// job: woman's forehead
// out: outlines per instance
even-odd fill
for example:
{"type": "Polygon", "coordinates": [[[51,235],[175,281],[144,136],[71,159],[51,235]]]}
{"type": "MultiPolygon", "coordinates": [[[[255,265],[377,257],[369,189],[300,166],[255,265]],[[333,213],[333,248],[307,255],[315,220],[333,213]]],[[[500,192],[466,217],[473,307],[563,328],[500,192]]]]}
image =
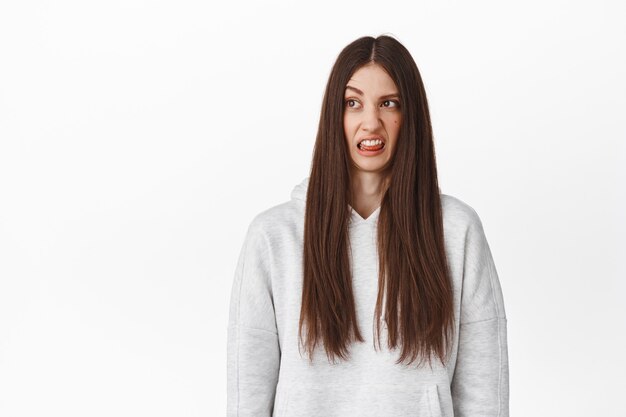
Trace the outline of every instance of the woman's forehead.
{"type": "Polygon", "coordinates": [[[390,95],[398,93],[394,81],[384,69],[378,65],[367,65],[357,70],[352,76],[346,85],[345,91],[353,92],[360,95],[369,94],[373,94],[390,95]]]}

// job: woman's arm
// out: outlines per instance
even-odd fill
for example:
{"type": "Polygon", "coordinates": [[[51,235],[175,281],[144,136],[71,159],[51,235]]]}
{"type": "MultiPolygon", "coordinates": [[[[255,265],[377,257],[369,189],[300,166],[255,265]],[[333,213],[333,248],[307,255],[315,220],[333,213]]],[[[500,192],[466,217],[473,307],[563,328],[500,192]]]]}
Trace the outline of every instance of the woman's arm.
{"type": "Polygon", "coordinates": [[[464,273],[461,298],[461,315],[459,331],[459,346],[451,388],[455,417],[509,417],[509,380],[507,334],[507,322],[502,291],[490,249],[479,217],[474,210],[474,218],[466,234],[464,273]]]}
{"type": "Polygon", "coordinates": [[[254,220],[249,227],[239,256],[231,291],[227,345],[227,417],[270,417],[272,413],[280,363],[280,350],[270,282],[269,248],[265,235],[254,220]]]}

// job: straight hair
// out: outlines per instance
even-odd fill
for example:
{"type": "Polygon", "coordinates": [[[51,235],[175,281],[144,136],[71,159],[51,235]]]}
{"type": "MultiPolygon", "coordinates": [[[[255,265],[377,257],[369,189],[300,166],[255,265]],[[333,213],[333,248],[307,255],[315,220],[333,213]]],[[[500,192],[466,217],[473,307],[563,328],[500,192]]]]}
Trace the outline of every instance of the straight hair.
{"type": "MultiPolygon", "coordinates": [[[[380,317],[383,310],[388,329],[388,349],[402,348],[398,363],[427,359],[430,365],[433,353],[444,364],[454,328],[453,293],[445,252],[442,214],[430,115],[424,86],[417,66],[407,49],[393,37],[382,35],[377,38],[366,36],[353,41],[340,52],[331,70],[324,94],[311,167],[306,200],[304,228],[302,304],[299,325],[299,338],[311,360],[317,343],[322,343],[329,360],[334,362],[336,357],[345,360],[349,358],[349,346],[353,341],[364,342],[357,320],[350,265],[349,223],[351,218],[351,159],[343,128],[344,92],[347,83],[356,70],[370,63],[380,65],[394,81],[399,91],[402,119],[395,151],[388,168],[383,174],[386,186],[377,222],[377,246],[379,255],[378,288],[375,317],[380,317]]],[[[376,348],[380,349],[380,321],[376,320],[376,348]]]]}

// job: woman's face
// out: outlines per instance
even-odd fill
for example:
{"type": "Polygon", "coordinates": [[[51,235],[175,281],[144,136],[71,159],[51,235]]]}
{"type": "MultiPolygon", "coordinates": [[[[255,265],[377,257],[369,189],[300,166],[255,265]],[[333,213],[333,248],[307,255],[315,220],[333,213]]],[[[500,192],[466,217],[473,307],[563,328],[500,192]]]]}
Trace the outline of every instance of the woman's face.
{"type": "Polygon", "coordinates": [[[348,82],[344,94],[344,116],[343,120],[344,132],[351,158],[356,169],[371,172],[380,172],[385,168],[391,159],[397,140],[402,118],[399,97],[399,92],[392,78],[377,64],[372,63],[364,66],[356,71],[348,82]],[[375,140],[361,143],[367,137],[375,140]]]}

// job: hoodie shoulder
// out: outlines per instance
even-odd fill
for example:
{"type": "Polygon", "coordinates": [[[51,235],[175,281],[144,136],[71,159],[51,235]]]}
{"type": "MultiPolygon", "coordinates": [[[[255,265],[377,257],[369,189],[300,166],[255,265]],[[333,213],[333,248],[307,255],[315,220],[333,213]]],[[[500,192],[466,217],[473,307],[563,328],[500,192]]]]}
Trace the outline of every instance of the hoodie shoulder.
{"type": "Polygon", "coordinates": [[[473,226],[478,226],[482,228],[482,224],[479,215],[473,207],[464,201],[452,195],[440,193],[441,198],[442,212],[444,223],[444,228],[450,231],[455,230],[459,230],[464,232],[469,228],[473,226]]]}

